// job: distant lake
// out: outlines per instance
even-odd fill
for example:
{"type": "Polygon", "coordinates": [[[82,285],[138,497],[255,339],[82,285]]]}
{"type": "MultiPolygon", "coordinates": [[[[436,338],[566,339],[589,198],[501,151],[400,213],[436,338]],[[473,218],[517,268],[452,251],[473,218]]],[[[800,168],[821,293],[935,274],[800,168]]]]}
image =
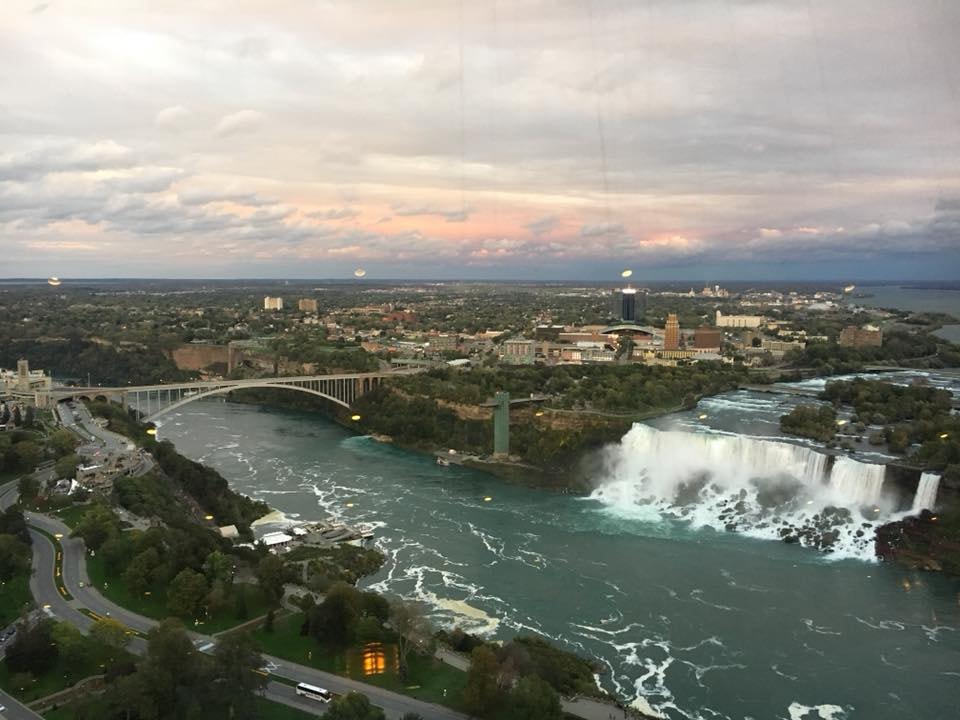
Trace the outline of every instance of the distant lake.
{"type": "MultiPolygon", "coordinates": [[[[955,318],[960,318],[960,289],[955,290],[912,288],[897,286],[862,286],[857,289],[872,296],[868,298],[855,298],[858,304],[870,307],[889,308],[920,312],[937,312],[951,315],[955,318]]],[[[935,333],[939,337],[960,344],[960,324],[946,325],[935,333]]]]}

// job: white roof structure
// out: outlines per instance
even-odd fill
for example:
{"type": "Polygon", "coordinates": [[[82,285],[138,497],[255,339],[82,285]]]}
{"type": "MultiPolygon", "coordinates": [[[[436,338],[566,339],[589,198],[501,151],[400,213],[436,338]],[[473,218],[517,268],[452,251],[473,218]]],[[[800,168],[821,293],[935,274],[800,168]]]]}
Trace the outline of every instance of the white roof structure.
{"type": "Polygon", "coordinates": [[[283,532],[266,533],[260,540],[262,542],[268,547],[285,544],[293,540],[293,537],[283,532]]]}
{"type": "Polygon", "coordinates": [[[236,525],[227,525],[219,528],[219,531],[222,537],[226,538],[231,539],[238,537],[239,533],[236,525]]]}

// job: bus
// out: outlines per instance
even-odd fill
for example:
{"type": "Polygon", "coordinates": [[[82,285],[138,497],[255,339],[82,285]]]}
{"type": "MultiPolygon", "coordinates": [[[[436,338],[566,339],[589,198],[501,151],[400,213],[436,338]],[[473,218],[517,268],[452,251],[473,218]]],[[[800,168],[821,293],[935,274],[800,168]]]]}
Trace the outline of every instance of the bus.
{"type": "Polygon", "coordinates": [[[332,699],[332,693],[325,689],[306,683],[300,682],[296,687],[296,695],[302,696],[325,703],[329,703],[332,699]]]}

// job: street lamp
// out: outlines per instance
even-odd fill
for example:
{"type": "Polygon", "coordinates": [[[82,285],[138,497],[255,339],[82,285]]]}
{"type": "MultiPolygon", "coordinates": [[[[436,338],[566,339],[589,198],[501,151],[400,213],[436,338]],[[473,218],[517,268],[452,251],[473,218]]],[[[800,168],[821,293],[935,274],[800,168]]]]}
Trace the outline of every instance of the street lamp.
{"type": "Polygon", "coordinates": [[[357,422],[361,420],[361,415],[357,414],[355,414],[351,416],[351,420],[355,422],[357,422]]]}

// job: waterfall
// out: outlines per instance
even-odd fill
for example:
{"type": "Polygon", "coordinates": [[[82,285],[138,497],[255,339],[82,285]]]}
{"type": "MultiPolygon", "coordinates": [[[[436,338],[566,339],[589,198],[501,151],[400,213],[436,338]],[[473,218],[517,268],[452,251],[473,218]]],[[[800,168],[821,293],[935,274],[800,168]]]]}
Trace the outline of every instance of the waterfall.
{"type": "Polygon", "coordinates": [[[845,505],[858,505],[875,504],[879,502],[885,473],[885,466],[877,464],[870,464],[858,462],[848,457],[838,457],[832,469],[829,481],[830,486],[835,490],[838,501],[845,505]]]}
{"type": "Polygon", "coordinates": [[[635,520],[655,521],[670,518],[686,521],[692,526],[740,532],[756,537],[786,540],[851,557],[872,557],[872,532],[866,532],[864,522],[872,524],[884,517],[888,509],[882,501],[885,466],[859,462],[847,457],[838,457],[828,472],[828,456],[805,446],[735,435],[721,435],[660,430],[636,423],[618,444],[607,449],[604,481],[590,495],[614,515],[635,520]]]}
{"type": "Polygon", "coordinates": [[[940,479],[940,475],[925,472],[921,474],[912,507],[911,512],[917,513],[924,509],[932,510],[935,506],[940,479]]]}

